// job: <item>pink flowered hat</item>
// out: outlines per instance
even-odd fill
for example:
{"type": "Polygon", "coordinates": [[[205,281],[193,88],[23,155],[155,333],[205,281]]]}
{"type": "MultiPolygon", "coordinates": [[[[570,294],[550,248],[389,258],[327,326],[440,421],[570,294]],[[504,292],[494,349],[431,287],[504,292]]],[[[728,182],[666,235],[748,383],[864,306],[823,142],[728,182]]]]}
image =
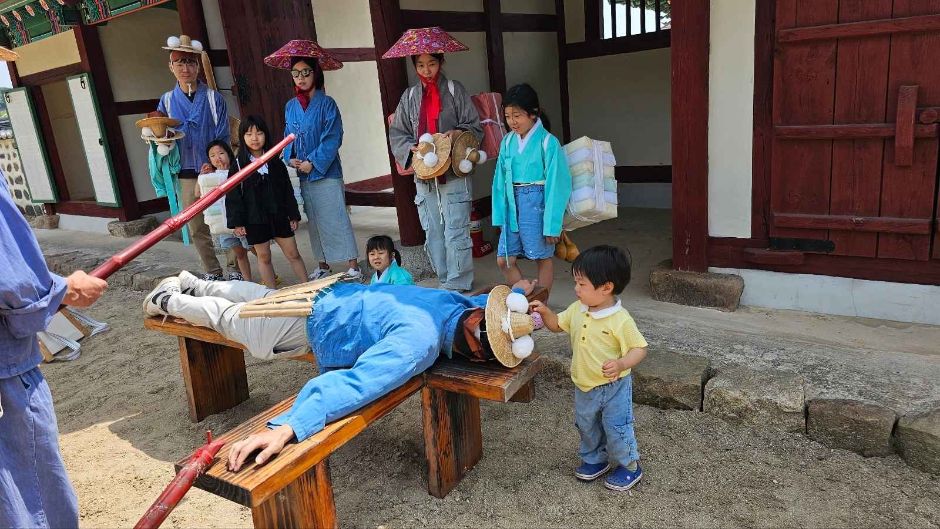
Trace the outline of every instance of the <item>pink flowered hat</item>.
{"type": "Polygon", "coordinates": [[[419,28],[407,30],[402,36],[382,57],[384,59],[405,57],[414,55],[447,53],[465,51],[470,49],[439,27],[430,27],[428,28],[419,28]]]}
{"type": "Polygon", "coordinates": [[[326,71],[331,70],[337,70],[343,67],[342,63],[327,51],[321,47],[315,42],[308,40],[291,40],[275,52],[266,57],[263,62],[267,65],[275,68],[284,69],[291,69],[291,59],[295,57],[312,58],[316,58],[322,70],[326,71]]]}

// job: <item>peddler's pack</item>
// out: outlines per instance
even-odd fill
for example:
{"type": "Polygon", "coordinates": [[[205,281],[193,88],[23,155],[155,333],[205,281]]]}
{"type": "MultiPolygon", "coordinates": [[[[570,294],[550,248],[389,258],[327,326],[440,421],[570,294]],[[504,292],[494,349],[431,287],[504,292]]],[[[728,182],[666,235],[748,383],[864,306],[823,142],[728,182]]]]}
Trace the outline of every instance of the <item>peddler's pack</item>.
{"type": "MultiPolygon", "coordinates": [[[[224,196],[204,210],[203,214],[205,222],[208,226],[211,233],[215,235],[228,234],[234,233],[227,226],[227,220],[225,208],[225,197],[224,196]]],[[[218,170],[214,172],[198,175],[197,182],[200,188],[201,196],[204,196],[220,185],[225,182],[229,175],[228,170],[218,170]]]]}
{"type": "Polygon", "coordinates": [[[617,217],[617,184],[615,176],[616,162],[609,142],[592,139],[584,136],[564,146],[568,165],[572,178],[572,189],[563,223],[563,229],[568,231],[617,217]]]}

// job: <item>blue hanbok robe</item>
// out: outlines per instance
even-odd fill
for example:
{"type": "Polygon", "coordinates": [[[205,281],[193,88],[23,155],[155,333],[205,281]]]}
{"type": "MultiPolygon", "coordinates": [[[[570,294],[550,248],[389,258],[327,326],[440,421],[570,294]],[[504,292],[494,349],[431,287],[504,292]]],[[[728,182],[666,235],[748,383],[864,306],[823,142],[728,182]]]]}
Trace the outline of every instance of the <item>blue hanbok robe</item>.
{"type": "Polygon", "coordinates": [[[161,97],[157,110],[165,113],[170,117],[182,121],[177,129],[185,133],[185,137],[177,141],[177,147],[180,151],[181,161],[181,170],[192,170],[198,172],[204,163],[208,163],[207,148],[208,144],[215,140],[230,141],[230,133],[227,106],[221,94],[214,90],[210,91],[204,83],[199,82],[193,96],[192,102],[178,84],[172,90],[161,97]],[[210,93],[216,103],[214,115],[209,101],[210,93]],[[169,110],[166,104],[169,98],[169,110]]]}
{"type": "Polygon", "coordinates": [[[325,178],[342,178],[342,172],[339,151],[343,138],[343,129],[341,115],[334,99],[319,90],[315,90],[305,111],[296,97],[291,99],[285,105],[285,136],[293,132],[296,138],[292,144],[285,149],[284,154],[285,163],[292,158],[309,161],[314,169],[305,179],[313,181],[325,178]]]}

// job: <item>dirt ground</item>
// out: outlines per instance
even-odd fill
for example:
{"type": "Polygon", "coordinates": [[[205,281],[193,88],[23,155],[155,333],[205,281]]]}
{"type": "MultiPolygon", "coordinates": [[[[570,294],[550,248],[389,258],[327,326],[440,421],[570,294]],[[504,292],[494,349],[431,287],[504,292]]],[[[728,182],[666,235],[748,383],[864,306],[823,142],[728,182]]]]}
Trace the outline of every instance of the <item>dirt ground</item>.
{"type": "MultiPolygon", "coordinates": [[[[770,526],[827,527],[940,527],[940,478],[911,469],[896,457],[866,459],[852,453],[829,449],[798,435],[740,428],[703,413],[665,411],[638,405],[636,426],[646,477],[631,494],[610,493],[600,483],[582,484],[571,475],[576,462],[577,435],[572,421],[572,387],[562,366],[554,362],[538,379],[537,399],[530,404],[483,404],[484,455],[481,462],[449,497],[442,501],[427,495],[418,398],[414,397],[341,449],[330,460],[339,519],[343,527],[661,527],[770,526]]],[[[78,493],[83,527],[128,527],[134,523],[172,477],[172,463],[201,444],[207,427],[221,433],[298,390],[314,370],[294,362],[249,362],[250,399],[238,407],[193,426],[188,417],[175,339],[142,329],[141,293],[113,288],[88,314],[113,326],[109,332],[86,341],[78,361],[43,366],[55,398],[65,462],[78,493]]],[[[245,508],[194,488],[163,527],[251,527],[250,512],[245,508]]]]}

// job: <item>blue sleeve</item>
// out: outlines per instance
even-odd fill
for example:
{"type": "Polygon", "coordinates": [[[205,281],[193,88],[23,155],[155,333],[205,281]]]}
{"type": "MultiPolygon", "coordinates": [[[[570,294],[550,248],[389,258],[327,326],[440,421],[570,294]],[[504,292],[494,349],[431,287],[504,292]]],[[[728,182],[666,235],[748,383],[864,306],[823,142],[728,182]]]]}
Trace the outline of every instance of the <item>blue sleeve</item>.
{"type": "Polygon", "coordinates": [[[0,327],[16,339],[25,338],[45,329],[64,298],[67,286],[64,278],[50,272],[35,238],[28,224],[10,197],[4,176],[0,172],[0,270],[4,271],[0,276],[0,327]]]}
{"type": "Polygon", "coordinates": [[[319,142],[317,146],[306,158],[313,165],[314,169],[319,176],[323,176],[336,159],[343,137],[343,131],[341,115],[334,100],[329,98],[324,111],[324,121],[321,125],[319,142]]]}
{"type": "Polygon", "coordinates": [[[572,189],[572,178],[569,170],[565,153],[558,139],[551,134],[546,150],[545,163],[545,207],[543,215],[543,235],[557,237],[561,233],[564,216],[572,189]]]}
{"type": "Polygon", "coordinates": [[[156,110],[161,112],[165,114],[167,113],[166,110],[164,102],[166,97],[164,93],[160,98],[158,104],[157,108],[156,110]]]}
{"type": "Polygon", "coordinates": [[[217,102],[216,106],[218,114],[218,121],[216,124],[215,133],[214,135],[216,139],[230,143],[230,131],[227,104],[220,92],[214,91],[217,102]]]}

